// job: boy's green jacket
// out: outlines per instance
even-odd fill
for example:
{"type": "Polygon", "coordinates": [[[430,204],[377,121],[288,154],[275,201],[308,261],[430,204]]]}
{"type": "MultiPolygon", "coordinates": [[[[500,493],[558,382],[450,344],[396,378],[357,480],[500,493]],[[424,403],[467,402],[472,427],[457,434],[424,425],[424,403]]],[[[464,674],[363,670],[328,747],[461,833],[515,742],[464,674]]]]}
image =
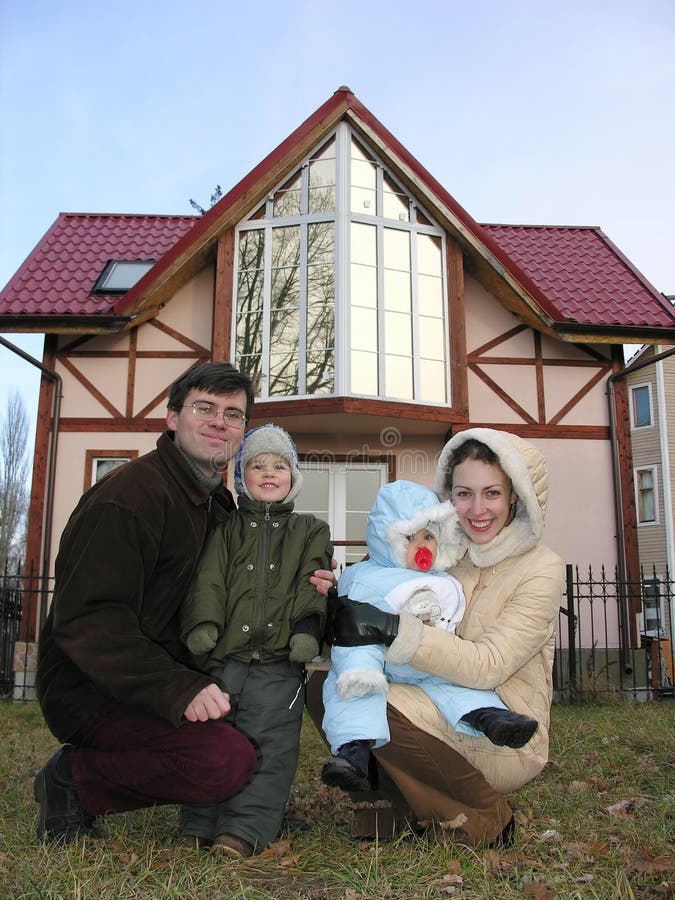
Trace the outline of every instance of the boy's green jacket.
{"type": "Polygon", "coordinates": [[[317,615],[323,633],[327,600],[308,579],[316,569],[330,569],[333,552],[328,525],[311,515],[295,513],[293,503],[264,503],[240,497],[237,512],[211,534],[202,554],[197,572],[182,608],[181,635],[183,639],[197,624],[211,622],[217,625],[219,636],[216,646],[209,654],[195,659],[201,669],[211,671],[221,666],[226,657],[247,661],[255,659],[263,663],[287,659],[289,654],[289,642],[298,622],[313,614],[317,615]]]}

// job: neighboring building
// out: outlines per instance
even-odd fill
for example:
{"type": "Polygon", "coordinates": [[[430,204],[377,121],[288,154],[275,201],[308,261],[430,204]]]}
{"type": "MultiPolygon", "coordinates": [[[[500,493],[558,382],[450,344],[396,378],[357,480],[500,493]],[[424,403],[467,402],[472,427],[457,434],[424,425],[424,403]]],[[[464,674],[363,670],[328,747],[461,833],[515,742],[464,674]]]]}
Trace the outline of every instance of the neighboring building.
{"type": "Polygon", "coordinates": [[[669,354],[668,347],[646,345],[630,362],[631,369],[626,376],[628,393],[633,463],[633,480],[639,559],[643,574],[642,588],[643,592],[640,631],[654,646],[654,663],[661,667],[661,683],[664,675],[674,684],[672,638],[675,622],[675,501],[673,481],[675,470],[675,353],[669,354]]]}
{"type": "MultiPolygon", "coordinates": [[[[29,528],[28,561],[44,574],[51,573],[60,533],[82,490],[115,465],[151,449],[164,424],[167,387],[188,365],[206,359],[229,359],[259,378],[254,424],[273,420],[294,434],[307,476],[301,505],[328,520],[343,564],[360,558],[368,510],[380,483],[397,476],[431,484],[439,452],[452,431],[478,425],[505,428],[537,443],[549,461],[550,487],[546,541],[568,561],[582,566],[637,566],[626,385],[616,379],[617,430],[611,428],[606,395],[608,377],[623,368],[623,343],[675,344],[675,316],[671,307],[597,227],[479,225],[351,93],[342,87],[202,217],[61,214],[0,295],[0,331],[46,333],[29,528]],[[616,535],[617,501],[626,529],[616,535]]],[[[32,641],[45,604],[25,617],[23,637],[32,641]]],[[[632,635],[639,608],[630,608],[632,635]]]]}

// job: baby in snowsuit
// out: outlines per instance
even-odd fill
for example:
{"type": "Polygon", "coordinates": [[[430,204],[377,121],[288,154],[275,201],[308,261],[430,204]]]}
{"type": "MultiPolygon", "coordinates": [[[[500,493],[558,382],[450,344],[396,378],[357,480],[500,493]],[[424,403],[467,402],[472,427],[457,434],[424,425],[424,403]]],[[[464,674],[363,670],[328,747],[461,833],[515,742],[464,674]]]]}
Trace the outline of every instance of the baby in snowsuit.
{"type": "MultiPolygon", "coordinates": [[[[348,790],[368,790],[371,786],[368,776],[369,751],[390,741],[386,712],[386,697],[389,681],[415,684],[424,690],[456,731],[489,739],[495,744],[521,748],[533,735],[538,722],[509,710],[495,692],[462,687],[407,665],[387,664],[385,646],[372,644],[352,647],[332,646],[331,667],[323,687],[324,709],[323,728],[334,756],[322,767],[322,782],[348,790]]],[[[459,581],[442,570],[456,563],[461,552],[456,513],[450,501],[440,503],[434,491],[409,481],[395,481],[381,487],[369,517],[367,532],[368,559],[348,567],[339,580],[338,593],[356,601],[366,602],[388,612],[408,611],[432,626],[454,632],[465,611],[465,601],[459,581]]]]}

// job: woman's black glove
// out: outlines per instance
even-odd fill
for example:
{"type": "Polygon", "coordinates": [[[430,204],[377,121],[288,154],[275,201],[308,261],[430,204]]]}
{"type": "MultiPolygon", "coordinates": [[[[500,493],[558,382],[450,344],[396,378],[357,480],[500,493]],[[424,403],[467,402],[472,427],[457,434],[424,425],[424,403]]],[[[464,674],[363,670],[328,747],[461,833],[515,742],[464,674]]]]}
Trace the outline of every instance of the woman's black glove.
{"type": "Polygon", "coordinates": [[[355,602],[347,596],[337,596],[337,590],[333,588],[328,592],[328,610],[329,626],[327,640],[332,644],[347,646],[358,646],[370,644],[383,644],[390,647],[398,633],[399,618],[397,614],[384,612],[367,603],[355,602]]]}

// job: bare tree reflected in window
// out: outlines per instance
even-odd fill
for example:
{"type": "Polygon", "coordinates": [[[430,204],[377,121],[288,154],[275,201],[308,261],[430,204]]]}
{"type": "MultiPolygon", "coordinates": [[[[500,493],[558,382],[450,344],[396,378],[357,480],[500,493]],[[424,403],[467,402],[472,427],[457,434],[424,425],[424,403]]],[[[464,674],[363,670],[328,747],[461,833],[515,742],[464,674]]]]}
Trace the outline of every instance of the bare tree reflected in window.
{"type": "MultiPolygon", "coordinates": [[[[282,225],[241,231],[239,238],[237,298],[237,364],[254,377],[267,376],[267,396],[331,393],[334,389],[335,283],[335,253],[334,221],[282,225]],[[269,332],[267,358],[264,359],[265,292],[264,287],[266,237],[271,243],[268,325],[269,332]]],[[[312,212],[334,212],[334,187],[330,184],[322,192],[315,184],[312,188],[312,212]]],[[[285,196],[274,195],[274,213],[295,211],[296,179],[285,185],[285,196]]]]}

